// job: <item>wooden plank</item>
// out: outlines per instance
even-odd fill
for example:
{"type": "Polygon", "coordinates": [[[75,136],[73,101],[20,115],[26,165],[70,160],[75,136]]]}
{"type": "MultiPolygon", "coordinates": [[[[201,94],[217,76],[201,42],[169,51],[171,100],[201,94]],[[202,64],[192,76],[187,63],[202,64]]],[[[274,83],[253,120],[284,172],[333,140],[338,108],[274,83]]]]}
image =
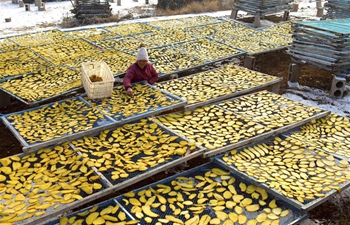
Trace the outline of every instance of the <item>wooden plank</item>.
{"type": "Polygon", "coordinates": [[[311,66],[318,69],[321,69],[332,72],[333,73],[336,75],[343,77],[347,77],[349,75],[343,71],[347,70],[345,70],[341,68],[337,68],[329,67],[323,65],[319,63],[310,61],[306,59],[302,60],[302,59],[292,57],[292,61],[297,63],[306,65],[311,66]]]}
{"type": "Polygon", "coordinates": [[[292,25],[293,32],[292,30],[292,35],[297,37],[303,35],[304,37],[306,33],[307,34],[314,38],[322,38],[326,41],[337,43],[344,43],[347,39],[348,38],[343,38],[339,36],[335,36],[335,35],[328,32],[316,30],[317,29],[311,29],[306,27],[298,26],[294,25],[293,27],[292,25]]]}
{"type": "MultiPolygon", "coordinates": [[[[329,61],[323,60],[318,58],[312,57],[314,55],[307,54],[309,55],[304,55],[297,52],[292,49],[288,50],[288,52],[292,57],[300,58],[298,59],[303,60],[311,61],[316,63],[320,63],[321,65],[319,66],[325,65],[323,66],[337,67],[341,70],[340,66],[341,67],[342,66],[341,63],[338,63],[329,61]]],[[[348,64],[350,64],[350,62],[344,65],[345,67],[348,64]]]]}
{"type": "Polygon", "coordinates": [[[345,51],[336,49],[330,49],[327,45],[321,46],[314,45],[311,43],[306,44],[304,43],[297,43],[297,42],[292,44],[292,48],[294,48],[307,51],[312,51],[328,55],[334,55],[340,57],[350,57],[350,48],[349,50],[345,49],[345,51]]]}
{"type": "MultiPolygon", "coordinates": [[[[345,23],[337,24],[332,23],[337,21],[335,20],[323,20],[325,21],[309,22],[301,22],[297,24],[303,26],[317,30],[323,31],[331,33],[335,35],[342,36],[346,36],[350,35],[350,32],[347,32],[342,33],[331,29],[331,28],[338,27],[343,28],[341,29],[347,30],[349,31],[350,25],[345,23]],[[329,27],[329,29],[323,27],[322,25],[328,25],[329,27]]],[[[349,20],[350,22],[350,19],[349,20]]]]}

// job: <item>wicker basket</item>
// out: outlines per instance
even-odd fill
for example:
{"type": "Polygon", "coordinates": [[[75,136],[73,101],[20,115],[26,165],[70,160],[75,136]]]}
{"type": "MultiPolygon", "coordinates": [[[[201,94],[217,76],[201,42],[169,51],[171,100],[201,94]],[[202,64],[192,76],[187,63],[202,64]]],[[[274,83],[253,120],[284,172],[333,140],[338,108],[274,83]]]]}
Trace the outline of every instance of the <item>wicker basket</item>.
{"type": "Polygon", "coordinates": [[[81,69],[82,77],[82,81],[85,91],[87,94],[89,99],[98,99],[102,98],[109,97],[112,95],[114,80],[114,78],[108,66],[105,62],[101,61],[97,61],[95,62],[86,62],[82,63],[82,71],[81,69]],[[97,82],[92,82],[89,77],[92,75],[96,75],[102,77],[103,81],[97,82]]]}

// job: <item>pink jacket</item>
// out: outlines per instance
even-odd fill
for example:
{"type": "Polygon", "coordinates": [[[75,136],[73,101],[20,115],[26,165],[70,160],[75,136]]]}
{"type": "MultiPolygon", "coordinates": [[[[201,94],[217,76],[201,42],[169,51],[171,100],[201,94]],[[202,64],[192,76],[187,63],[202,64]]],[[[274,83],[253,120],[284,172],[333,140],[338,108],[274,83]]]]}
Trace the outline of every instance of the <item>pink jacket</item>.
{"type": "Polygon", "coordinates": [[[138,63],[134,63],[127,69],[126,74],[123,79],[123,82],[125,89],[132,87],[131,83],[142,81],[147,81],[148,83],[153,85],[157,80],[158,78],[158,74],[154,67],[149,63],[148,62],[143,70],[136,64],[138,63]]]}

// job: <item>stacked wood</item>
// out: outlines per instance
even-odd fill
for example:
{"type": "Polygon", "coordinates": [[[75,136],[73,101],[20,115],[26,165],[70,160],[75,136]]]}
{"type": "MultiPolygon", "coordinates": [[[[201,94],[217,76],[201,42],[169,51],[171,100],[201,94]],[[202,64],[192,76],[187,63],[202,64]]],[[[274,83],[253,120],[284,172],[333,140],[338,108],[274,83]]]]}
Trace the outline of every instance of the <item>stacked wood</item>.
{"type": "Polygon", "coordinates": [[[75,0],[74,10],[73,8],[71,11],[74,15],[75,13],[75,17],[79,19],[97,17],[107,17],[111,16],[111,10],[110,5],[108,1],[90,0],[75,0]]]}
{"type": "Polygon", "coordinates": [[[290,10],[291,9],[291,5],[289,4],[293,2],[293,0],[236,0],[234,4],[233,8],[237,10],[241,10],[249,13],[254,15],[259,14],[260,16],[264,16],[264,15],[273,13],[282,12],[286,10],[290,10]]]}
{"type": "Polygon", "coordinates": [[[292,27],[293,41],[292,46],[288,49],[288,53],[292,56],[292,61],[302,64],[306,64],[332,72],[340,76],[346,76],[350,67],[350,18],[346,19],[326,20],[293,23],[292,27]]]}
{"type": "Polygon", "coordinates": [[[325,7],[327,11],[327,14],[323,17],[326,19],[332,19],[345,18],[349,18],[350,16],[350,0],[329,0],[326,4],[325,2],[325,7]]]}

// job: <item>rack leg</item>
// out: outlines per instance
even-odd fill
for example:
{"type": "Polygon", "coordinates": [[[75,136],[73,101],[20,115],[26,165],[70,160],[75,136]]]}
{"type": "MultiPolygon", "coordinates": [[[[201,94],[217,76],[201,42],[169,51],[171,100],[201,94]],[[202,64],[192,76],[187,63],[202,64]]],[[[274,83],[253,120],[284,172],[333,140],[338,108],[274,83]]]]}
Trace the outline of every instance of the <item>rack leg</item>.
{"type": "Polygon", "coordinates": [[[230,18],[235,19],[237,18],[238,10],[236,9],[232,9],[231,13],[230,18]]]}
{"type": "Polygon", "coordinates": [[[291,12],[297,12],[298,10],[299,4],[297,3],[293,3],[292,6],[291,12]]]}
{"type": "Polygon", "coordinates": [[[171,80],[178,79],[178,74],[173,74],[171,75],[170,76],[171,80]]]}
{"type": "Polygon", "coordinates": [[[10,95],[5,92],[1,90],[0,91],[0,108],[5,108],[10,105],[10,95]]]}
{"type": "Polygon", "coordinates": [[[289,17],[289,11],[284,11],[283,20],[284,21],[288,21],[289,17]]]}
{"type": "Polygon", "coordinates": [[[289,80],[291,82],[298,82],[300,74],[300,64],[292,63],[291,63],[289,67],[288,81],[289,80]]]}
{"type": "Polygon", "coordinates": [[[323,15],[324,10],[321,6],[321,8],[317,8],[317,12],[316,17],[322,17],[323,15]]]}
{"type": "Polygon", "coordinates": [[[270,90],[274,93],[279,94],[281,84],[280,83],[280,82],[277,83],[272,85],[272,90],[270,90]]]}
{"type": "Polygon", "coordinates": [[[255,15],[255,17],[253,25],[255,28],[260,27],[261,23],[260,25],[260,15],[256,14],[258,15],[255,15]]]}
{"type": "Polygon", "coordinates": [[[243,66],[248,69],[253,69],[255,66],[255,57],[253,56],[245,56],[244,63],[244,65],[243,66]]]}

